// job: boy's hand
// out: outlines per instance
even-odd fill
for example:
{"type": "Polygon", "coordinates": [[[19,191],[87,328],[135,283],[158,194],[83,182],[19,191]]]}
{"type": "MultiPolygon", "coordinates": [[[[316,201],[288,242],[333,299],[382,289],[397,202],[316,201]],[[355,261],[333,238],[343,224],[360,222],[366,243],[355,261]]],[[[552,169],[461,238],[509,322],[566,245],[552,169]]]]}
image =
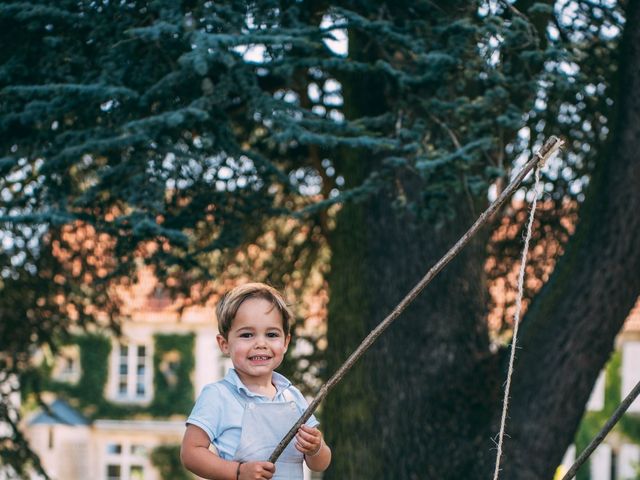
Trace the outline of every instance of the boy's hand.
{"type": "Polygon", "coordinates": [[[308,456],[314,456],[318,454],[322,446],[322,433],[316,428],[307,426],[303,424],[298,431],[296,438],[296,442],[295,446],[297,450],[308,456]]]}
{"type": "Polygon", "coordinates": [[[275,472],[275,465],[270,462],[263,462],[258,461],[254,462],[247,462],[240,465],[238,480],[270,480],[273,476],[275,472]]]}

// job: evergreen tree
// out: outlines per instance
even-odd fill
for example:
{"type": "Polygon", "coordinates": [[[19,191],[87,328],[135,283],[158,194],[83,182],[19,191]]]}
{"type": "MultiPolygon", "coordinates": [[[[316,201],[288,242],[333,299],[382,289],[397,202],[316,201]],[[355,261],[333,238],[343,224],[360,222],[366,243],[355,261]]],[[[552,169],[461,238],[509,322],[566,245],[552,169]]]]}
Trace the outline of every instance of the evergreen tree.
{"type": "MultiPolygon", "coordinates": [[[[534,299],[526,316],[514,388],[504,478],[549,478],[571,440],[594,381],[613,346],[613,339],[639,293],[638,161],[633,157],[638,141],[638,0],[621,4],[578,2],[359,1],[355,2],[68,1],[5,2],[0,7],[0,35],[6,48],[0,52],[0,121],[3,266],[0,287],[2,372],[24,372],[31,347],[55,343],[75,323],[92,324],[96,311],[117,312],[108,286],[129,280],[141,255],[161,278],[173,277],[181,288],[219,276],[231,256],[260,239],[274,218],[295,218],[297,228],[287,231],[281,264],[268,275],[275,284],[289,283],[296,269],[313,262],[319,246],[328,240],[331,252],[328,370],[330,374],[361,339],[384,316],[487,205],[488,191],[500,190],[518,164],[549,133],[569,138],[568,154],[547,170],[545,201],[552,205],[536,226],[535,243],[568,238],[560,220],[581,204],[579,226],[549,282],[534,299]],[[77,242],[83,232],[107,236],[100,256],[91,242],[77,242]],[[332,41],[347,31],[348,50],[332,41]],[[296,234],[303,231],[306,242],[296,244],[296,234]]],[[[486,256],[495,255],[494,277],[514,263],[519,244],[505,241],[487,252],[488,228],[443,272],[327,401],[323,421],[335,458],[326,478],[486,478],[493,467],[491,436],[496,433],[506,349],[493,350],[487,323],[486,256]]],[[[2,443],[3,462],[22,466],[2,443]]],[[[502,214],[517,224],[520,212],[511,209],[502,214]]]]}

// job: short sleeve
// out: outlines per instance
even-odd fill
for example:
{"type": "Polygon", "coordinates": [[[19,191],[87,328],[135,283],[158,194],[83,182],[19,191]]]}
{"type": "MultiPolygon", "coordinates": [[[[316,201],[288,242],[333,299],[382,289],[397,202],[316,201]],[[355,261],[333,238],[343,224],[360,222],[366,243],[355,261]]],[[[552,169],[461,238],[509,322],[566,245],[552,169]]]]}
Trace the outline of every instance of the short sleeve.
{"type": "MultiPolygon", "coordinates": [[[[295,386],[291,385],[287,390],[293,395],[294,399],[299,410],[301,415],[308,407],[308,402],[299,390],[295,386]]],[[[314,414],[307,420],[306,425],[313,427],[318,427],[319,423],[314,414]]]]}
{"type": "Polygon", "coordinates": [[[194,425],[202,429],[208,435],[211,442],[220,435],[220,428],[223,412],[223,401],[219,387],[215,384],[208,384],[203,390],[197,399],[189,417],[187,418],[186,423],[194,425]]]}

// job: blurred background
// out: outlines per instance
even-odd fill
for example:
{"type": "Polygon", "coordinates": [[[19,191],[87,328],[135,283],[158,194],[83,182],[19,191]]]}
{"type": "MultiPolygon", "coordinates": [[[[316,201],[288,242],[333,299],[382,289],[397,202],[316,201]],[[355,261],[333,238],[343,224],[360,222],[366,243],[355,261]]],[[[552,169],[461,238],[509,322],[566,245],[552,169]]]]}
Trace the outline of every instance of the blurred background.
{"type": "MultiPolygon", "coordinates": [[[[500,477],[512,480],[559,478],[640,377],[640,0],[531,1],[208,1],[44,0],[0,3],[0,479],[27,478],[131,480],[189,479],[178,455],[185,419],[203,385],[221,378],[230,364],[217,350],[214,304],[232,286],[249,281],[264,281],[284,291],[296,314],[293,345],[281,370],[310,397],[489,205],[551,134],[564,139],[564,151],[544,167],[538,192],[530,176],[463,251],[413,303],[322,404],[318,416],[334,459],[324,479],[485,479],[493,472],[525,221],[533,198],[539,197],[524,285],[524,305],[500,477]]],[[[579,473],[578,479],[615,480],[640,478],[640,402],[636,402],[579,473]]]]}

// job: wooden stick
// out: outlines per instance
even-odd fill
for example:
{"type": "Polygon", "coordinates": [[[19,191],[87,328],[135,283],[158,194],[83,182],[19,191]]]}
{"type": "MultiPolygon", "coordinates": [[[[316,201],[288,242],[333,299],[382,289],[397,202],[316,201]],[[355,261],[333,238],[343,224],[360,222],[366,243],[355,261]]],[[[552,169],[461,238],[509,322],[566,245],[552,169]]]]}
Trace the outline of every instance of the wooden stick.
{"type": "Polygon", "coordinates": [[[569,480],[573,478],[582,465],[590,456],[597,447],[621,418],[632,403],[640,393],[640,380],[629,394],[625,398],[617,408],[599,432],[582,452],[561,480],[569,480]]]}
{"type": "Polygon", "coordinates": [[[462,249],[505,201],[518,187],[530,171],[540,162],[544,163],[562,146],[563,142],[555,136],[551,136],[545,143],[538,153],[531,158],[494,202],[486,209],[469,229],[447,253],[434,265],[418,283],[393,310],[388,316],[384,319],[368,334],[357,348],[327,382],[320,389],[317,395],[303,414],[281,441],[269,458],[269,462],[275,463],[288,444],[293,439],[301,425],[307,421],[321,402],[333,388],[345,375],[376,340],[435,277],[462,249]]]}

